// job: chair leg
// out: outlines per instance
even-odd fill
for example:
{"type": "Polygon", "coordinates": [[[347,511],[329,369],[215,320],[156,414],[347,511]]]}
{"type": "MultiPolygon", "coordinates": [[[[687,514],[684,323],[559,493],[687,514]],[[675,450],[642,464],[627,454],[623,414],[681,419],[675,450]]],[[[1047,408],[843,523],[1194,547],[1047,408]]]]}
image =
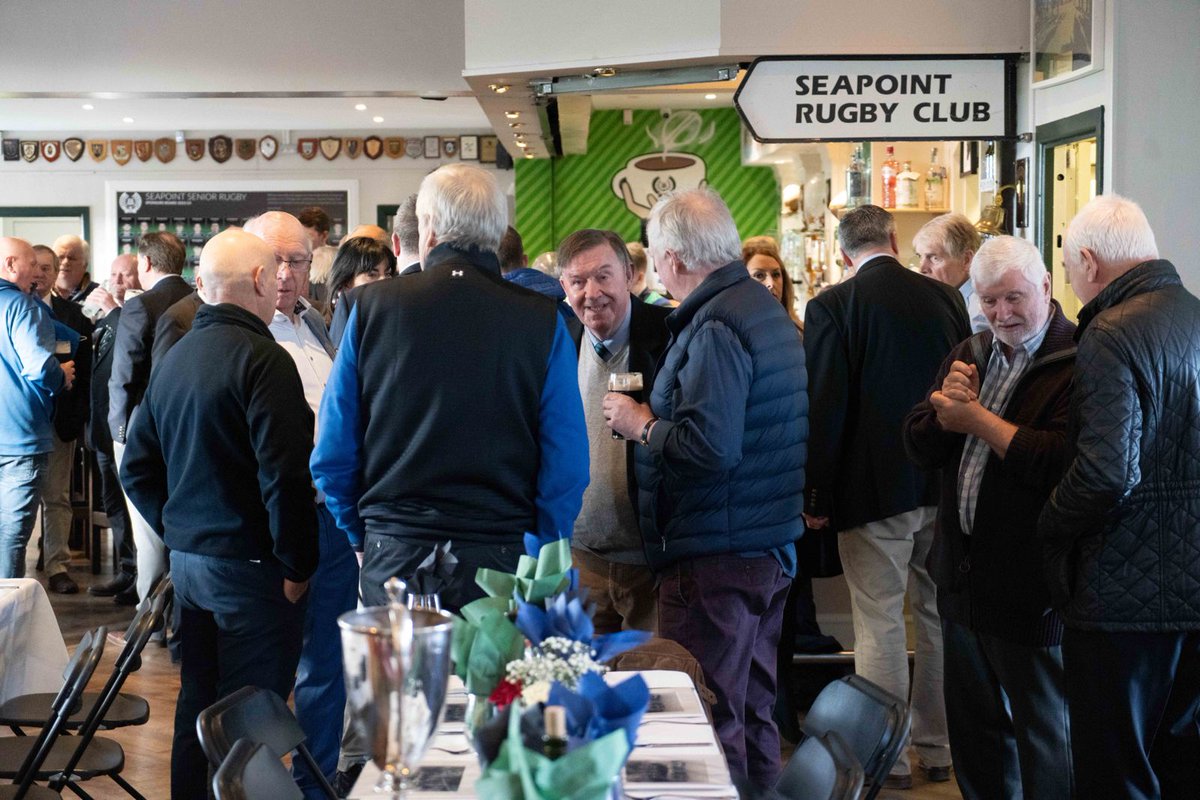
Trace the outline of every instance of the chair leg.
{"type": "Polygon", "coordinates": [[[60,793],[62,787],[70,790],[83,800],[95,800],[75,782],[69,782],[59,789],[60,793]]]}
{"type": "Polygon", "coordinates": [[[135,800],[146,800],[133,786],[119,775],[117,774],[110,775],[111,779],[131,797],[135,800]]]}
{"type": "Polygon", "coordinates": [[[296,749],[304,760],[310,771],[316,778],[322,791],[329,800],[337,800],[338,796],[326,778],[308,749],[305,745],[302,744],[296,749]]]}

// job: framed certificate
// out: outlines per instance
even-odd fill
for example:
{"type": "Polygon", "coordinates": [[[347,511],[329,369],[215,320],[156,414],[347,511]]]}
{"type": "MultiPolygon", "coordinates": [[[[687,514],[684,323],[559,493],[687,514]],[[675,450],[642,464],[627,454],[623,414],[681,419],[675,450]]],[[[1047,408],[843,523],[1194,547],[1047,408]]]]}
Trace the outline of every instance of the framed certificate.
{"type": "Polygon", "coordinates": [[[483,163],[496,163],[497,157],[498,137],[493,135],[479,137],[479,160],[483,163]]]}
{"type": "Polygon", "coordinates": [[[478,150],[479,136],[462,136],[460,139],[460,158],[463,160],[479,160],[479,154],[478,150]]]}
{"type": "Polygon", "coordinates": [[[441,158],[441,149],[439,137],[435,136],[426,136],[424,139],[424,158],[441,158]]]}

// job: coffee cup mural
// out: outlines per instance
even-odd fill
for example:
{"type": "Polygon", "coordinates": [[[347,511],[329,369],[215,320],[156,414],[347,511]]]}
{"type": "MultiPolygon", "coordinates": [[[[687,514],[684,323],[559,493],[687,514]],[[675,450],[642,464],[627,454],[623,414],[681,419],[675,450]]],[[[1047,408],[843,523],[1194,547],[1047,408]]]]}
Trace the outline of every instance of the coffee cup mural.
{"type": "Polygon", "coordinates": [[[680,149],[702,144],[711,138],[715,129],[715,122],[705,127],[699,113],[693,111],[671,112],[665,111],[661,122],[652,128],[647,126],[646,131],[652,143],[659,149],[655,152],[644,153],[631,159],[612,179],[612,191],[624,201],[629,211],[642,219],[647,219],[654,204],[664,194],[678,190],[697,188],[706,185],[706,164],[700,156],[680,149]]]}

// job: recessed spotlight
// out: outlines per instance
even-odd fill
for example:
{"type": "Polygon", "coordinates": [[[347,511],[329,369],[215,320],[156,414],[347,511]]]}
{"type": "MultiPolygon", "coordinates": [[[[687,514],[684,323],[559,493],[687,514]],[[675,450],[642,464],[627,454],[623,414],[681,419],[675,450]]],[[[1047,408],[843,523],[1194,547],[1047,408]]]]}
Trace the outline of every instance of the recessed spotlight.
{"type": "Polygon", "coordinates": [[[356,111],[363,111],[367,110],[367,106],[363,103],[359,103],[354,106],[356,111]]]}
{"type": "Polygon", "coordinates": [[[520,111],[505,111],[505,117],[509,119],[517,119],[520,115],[520,111]]]}
{"type": "Polygon", "coordinates": [[[488,88],[495,93],[502,94],[506,92],[510,89],[510,85],[506,84],[489,84],[488,88]]]}
{"type": "Polygon", "coordinates": [[[615,68],[607,67],[603,67],[601,68],[597,68],[593,70],[593,75],[606,78],[615,76],[617,72],[615,68]]]}
{"type": "Polygon", "coordinates": [[[529,146],[527,142],[522,141],[518,141],[515,143],[518,148],[522,148],[523,149],[528,147],[529,146]]]}
{"type": "Polygon", "coordinates": [[[373,122],[377,123],[381,123],[384,122],[384,118],[381,116],[377,116],[373,117],[373,122]]]}
{"type": "Polygon", "coordinates": [[[507,124],[511,128],[515,129],[524,127],[524,123],[520,122],[511,122],[507,124]]]}
{"type": "Polygon", "coordinates": [[[525,158],[530,159],[532,159],[536,156],[532,153],[528,151],[525,155],[525,158]]]}
{"type": "Polygon", "coordinates": [[[126,116],[128,117],[124,117],[122,121],[125,123],[133,123],[134,119],[131,117],[126,116]]]}
{"type": "Polygon", "coordinates": [[[713,100],[717,99],[717,95],[714,93],[709,93],[704,96],[706,100],[713,100]]]}
{"type": "Polygon", "coordinates": [[[90,103],[86,103],[82,105],[82,109],[88,111],[94,110],[94,105],[90,103]]]}

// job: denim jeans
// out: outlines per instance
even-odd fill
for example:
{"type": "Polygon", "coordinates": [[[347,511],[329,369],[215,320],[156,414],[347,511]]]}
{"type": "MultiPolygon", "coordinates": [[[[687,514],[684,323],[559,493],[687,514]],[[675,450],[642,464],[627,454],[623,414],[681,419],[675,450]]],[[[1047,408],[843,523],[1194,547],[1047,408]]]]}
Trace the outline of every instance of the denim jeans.
{"type": "MultiPolygon", "coordinates": [[[[337,623],[338,616],[356,608],[358,589],[358,562],[346,534],[339,529],[324,504],[318,506],[320,556],[317,569],[310,581],[302,647],[294,694],[296,716],[306,736],[308,748],[327,779],[332,780],[337,768],[346,700],[340,632],[337,623]]],[[[294,759],[292,763],[294,774],[306,798],[320,799],[325,797],[303,759],[294,759]]]]}
{"type": "Polygon", "coordinates": [[[26,550],[34,525],[44,483],[48,469],[49,453],[29,455],[0,455],[0,578],[22,578],[25,574],[26,550]]]}

